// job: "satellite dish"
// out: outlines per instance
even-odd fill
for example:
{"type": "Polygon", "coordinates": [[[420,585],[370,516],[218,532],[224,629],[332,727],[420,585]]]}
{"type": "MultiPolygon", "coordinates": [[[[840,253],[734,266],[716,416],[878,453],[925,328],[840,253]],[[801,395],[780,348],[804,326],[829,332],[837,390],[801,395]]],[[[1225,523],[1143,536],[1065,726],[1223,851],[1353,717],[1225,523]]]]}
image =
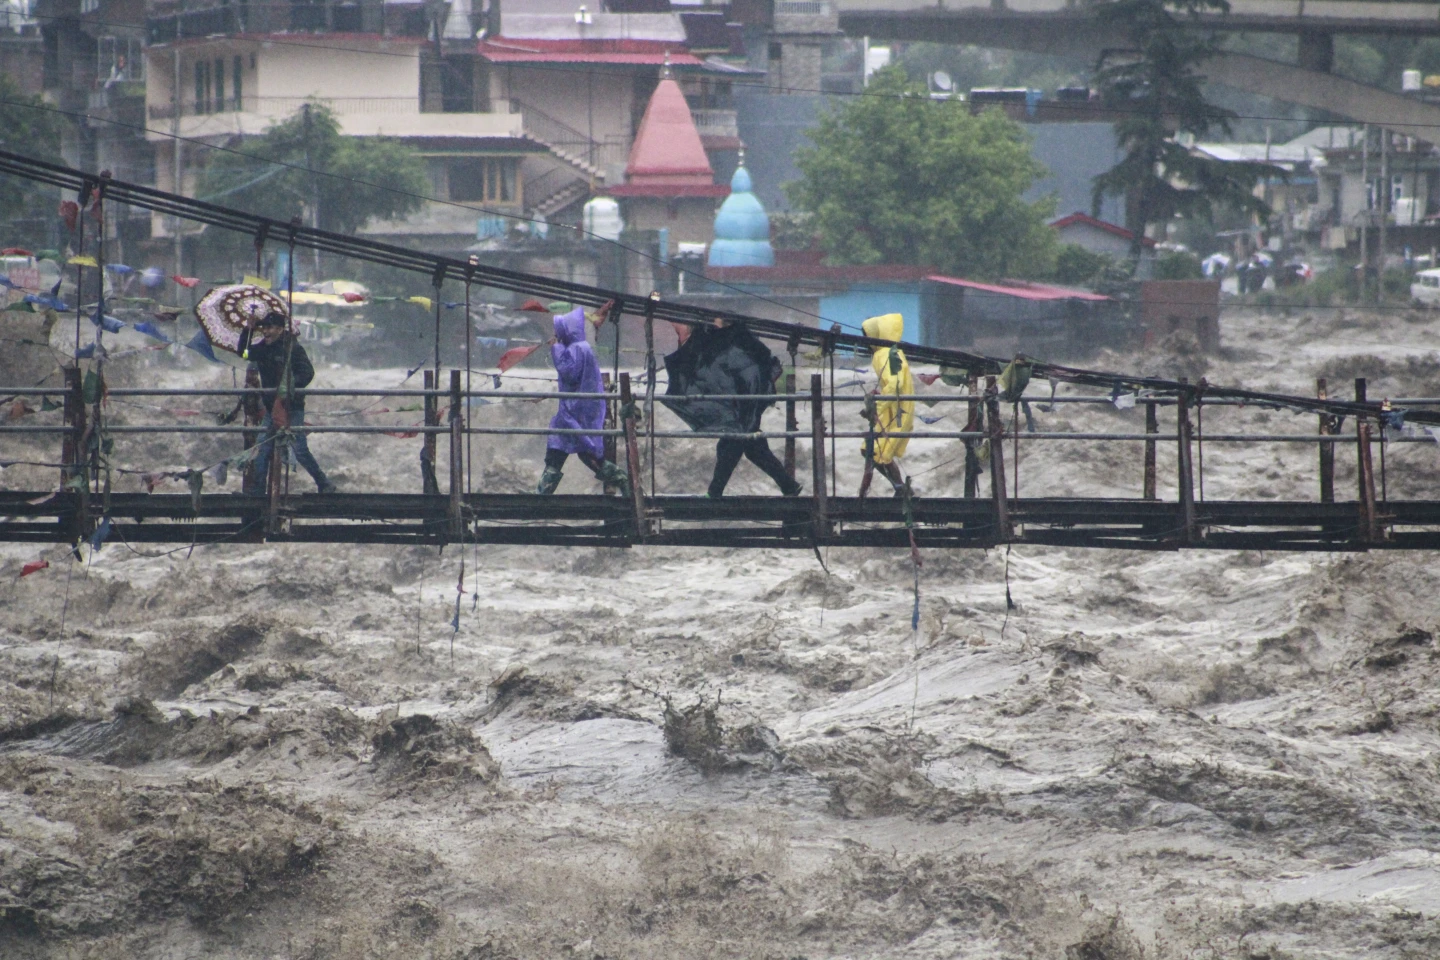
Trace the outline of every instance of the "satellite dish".
{"type": "Polygon", "coordinates": [[[932,74],[932,82],[936,88],[942,91],[948,91],[952,90],[954,84],[952,78],[946,71],[940,70],[932,74]]]}

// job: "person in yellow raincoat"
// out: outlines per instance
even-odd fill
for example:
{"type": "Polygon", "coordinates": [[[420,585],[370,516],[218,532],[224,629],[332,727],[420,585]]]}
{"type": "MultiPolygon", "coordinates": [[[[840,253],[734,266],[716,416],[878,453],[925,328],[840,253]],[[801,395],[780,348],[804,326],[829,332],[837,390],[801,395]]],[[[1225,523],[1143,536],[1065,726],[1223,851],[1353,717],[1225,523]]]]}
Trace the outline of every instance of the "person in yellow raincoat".
{"type": "MultiPolygon", "coordinates": [[[[913,430],[915,418],[915,400],[885,400],[886,396],[914,396],[914,382],[907,359],[899,347],[880,347],[873,352],[872,365],[878,377],[878,385],[874,395],[873,424],[877,436],[863,440],[862,451],[867,457],[865,478],[862,482],[862,497],[869,484],[872,465],[899,490],[904,487],[905,481],[895,460],[903,455],[908,445],[908,438],[887,436],[891,433],[907,433],[913,430]]],[[[890,313],[865,320],[862,325],[863,334],[870,338],[895,342],[903,340],[904,322],[901,313],[890,313]]],[[[868,417],[871,404],[867,403],[866,408],[868,417]]]]}

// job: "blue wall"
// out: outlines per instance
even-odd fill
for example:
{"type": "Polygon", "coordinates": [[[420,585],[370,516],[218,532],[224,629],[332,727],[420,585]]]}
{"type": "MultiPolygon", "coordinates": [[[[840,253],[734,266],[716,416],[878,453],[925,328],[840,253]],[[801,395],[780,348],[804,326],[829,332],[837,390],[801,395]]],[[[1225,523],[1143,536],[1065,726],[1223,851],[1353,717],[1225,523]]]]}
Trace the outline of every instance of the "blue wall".
{"type": "Polygon", "coordinates": [[[905,322],[905,340],[919,342],[921,337],[920,320],[920,295],[918,283],[887,283],[865,282],[843,294],[820,298],[820,312],[826,325],[839,322],[845,332],[858,333],[864,319],[888,313],[901,313],[905,322]]]}

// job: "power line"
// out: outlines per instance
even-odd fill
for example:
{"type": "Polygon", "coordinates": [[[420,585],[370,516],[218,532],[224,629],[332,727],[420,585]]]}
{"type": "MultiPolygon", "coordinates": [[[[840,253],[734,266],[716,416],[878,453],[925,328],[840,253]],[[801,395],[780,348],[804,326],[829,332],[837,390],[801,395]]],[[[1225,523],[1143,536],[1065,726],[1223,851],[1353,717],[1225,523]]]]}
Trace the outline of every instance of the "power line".
{"type": "MultiPolygon", "coordinates": [[[[33,103],[0,98],[0,103],[44,111],[124,127],[262,163],[275,165],[276,169],[249,183],[207,199],[216,199],[270,177],[281,169],[288,169],[373,188],[425,201],[530,223],[545,222],[547,226],[573,230],[577,233],[618,247],[653,262],[666,265],[659,257],[583,230],[583,228],[552,224],[535,218],[431,197],[325,171],[314,171],[298,164],[262,157],[239,150],[120,121],[33,103]]],[[[672,264],[672,268],[703,283],[720,287],[730,293],[776,306],[793,313],[825,323],[840,323],[835,319],[803,309],[723,281],[672,264]]],[[[1356,309],[1357,305],[1277,305],[1272,308],[1315,310],[1330,309],[1356,309]]],[[[969,290],[966,297],[1006,297],[1003,293],[969,290]]],[[[1366,308],[1378,311],[1404,311],[1410,309],[1405,306],[1386,307],[1378,305],[1366,308]]],[[[852,285],[846,289],[880,292],[891,292],[887,289],[852,285]]],[[[1192,305],[1207,305],[1209,301],[1197,302],[1192,305]]],[[[841,323],[847,328],[854,324],[841,323]]]]}
{"type": "Polygon", "coordinates": [[[251,153],[122,121],[30,102],[19,101],[0,97],[0,104],[38,110],[88,121],[106,123],[262,163],[274,164],[289,169],[342,182],[366,186],[400,196],[529,223],[540,223],[574,231],[584,236],[607,243],[663,266],[668,265],[679,272],[703,281],[721,286],[737,295],[754,299],[821,322],[831,322],[826,317],[744,289],[715,280],[665,261],[657,256],[577,227],[552,224],[537,218],[436,198],[350,177],[312,169],[285,161],[261,157],[251,153]]]}

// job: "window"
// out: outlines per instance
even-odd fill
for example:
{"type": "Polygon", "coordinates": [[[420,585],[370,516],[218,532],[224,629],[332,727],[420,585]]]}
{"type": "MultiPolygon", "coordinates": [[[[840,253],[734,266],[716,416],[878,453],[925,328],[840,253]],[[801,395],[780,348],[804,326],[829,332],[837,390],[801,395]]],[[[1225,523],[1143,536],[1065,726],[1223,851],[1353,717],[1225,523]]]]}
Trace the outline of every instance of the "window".
{"type": "Polygon", "coordinates": [[[107,86],[118,82],[144,80],[143,42],[134,38],[105,36],[97,39],[97,80],[107,86]]]}
{"type": "Polygon", "coordinates": [[[243,92],[242,79],[243,61],[241,56],[237,55],[233,58],[232,69],[233,110],[238,111],[243,110],[243,92]]]}
{"type": "Polygon", "coordinates": [[[197,61],[194,66],[194,99],[193,112],[199,114],[207,112],[209,96],[208,61],[197,61]]]}
{"type": "Polygon", "coordinates": [[[466,157],[451,159],[449,166],[449,197],[451,201],[512,204],[519,201],[518,163],[515,157],[466,157]]]}
{"type": "Polygon", "coordinates": [[[217,58],[214,62],[214,112],[223,112],[225,108],[225,62],[223,58],[217,58]]]}

